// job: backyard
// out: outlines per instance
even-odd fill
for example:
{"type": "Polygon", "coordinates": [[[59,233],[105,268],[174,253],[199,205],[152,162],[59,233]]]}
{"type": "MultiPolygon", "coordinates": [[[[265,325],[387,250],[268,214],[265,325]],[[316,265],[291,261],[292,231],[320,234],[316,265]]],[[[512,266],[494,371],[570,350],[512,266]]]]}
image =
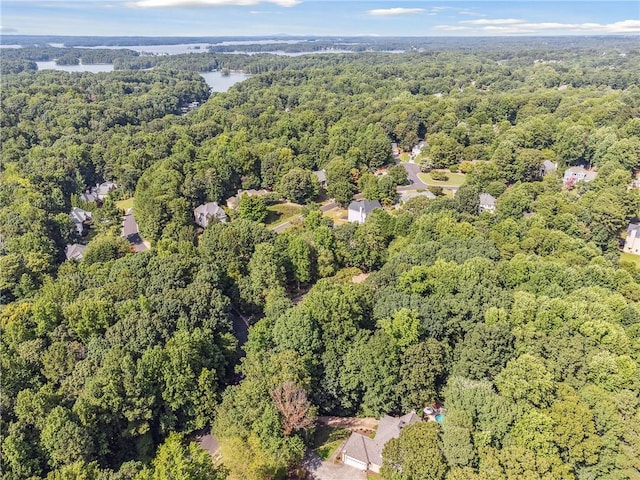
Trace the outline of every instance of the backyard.
{"type": "Polygon", "coordinates": [[[337,428],[326,425],[317,426],[313,441],[314,452],[324,461],[328,460],[342,444],[346,438],[350,435],[350,431],[344,428],[337,428]]]}
{"type": "Polygon", "coordinates": [[[640,269],[640,255],[635,255],[624,252],[622,252],[620,258],[620,262],[625,262],[632,263],[636,265],[636,267],[640,269]]]}
{"type": "Polygon", "coordinates": [[[265,220],[266,225],[271,228],[290,220],[300,215],[302,208],[301,206],[288,203],[279,203],[267,207],[268,214],[265,220]]]}

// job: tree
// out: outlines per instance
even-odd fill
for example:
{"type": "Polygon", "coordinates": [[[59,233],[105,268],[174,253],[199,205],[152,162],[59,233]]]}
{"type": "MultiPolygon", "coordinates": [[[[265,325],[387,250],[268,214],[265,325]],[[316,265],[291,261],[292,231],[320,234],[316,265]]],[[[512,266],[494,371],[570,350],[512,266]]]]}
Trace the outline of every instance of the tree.
{"type": "Polygon", "coordinates": [[[44,422],[41,435],[41,440],[43,448],[47,453],[49,460],[49,464],[54,467],[72,463],[78,460],[87,460],[92,456],[94,445],[91,437],[86,430],[81,427],[68,410],[61,406],[57,406],[49,413],[44,422]]]}
{"type": "Polygon", "coordinates": [[[444,480],[447,468],[439,438],[439,425],[435,422],[419,422],[403,428],[399,437],[388,441],[385,445],[382,452],[383,464],[380,474],[386,478],[402,480],[444,480]]]}
{"type": "Polygon", "coordinates": [[[282,422],[283,432],[285,436],[289,436],[294,432],[300,430],[305,430],[309,427],[314,424],[315,418],[312,407],[307,398],[307,395],[304,389],[294,383],[289,381],[277,386],[270,394],[276,408],[282,417],[282,422]]]}
{"type": "Polygon", "coordinates": [[[510,360],[502,371],[497,376],[495,380],[496,385],[501,394],[515,401],[524,401],[536,406],[548,405],[552,402],[555,387],[552,376],[548,371],[540,359],[528,354],[524,354],[516,359],[510,360]]]}
{"type": "Polygon", "coordinates": [[[100,236],[89,242],[84,253],[83,263],[88,265],[99,262],[105,262],[119,258],[125,255],[131,251],[131,248],[128,242],[124,239],[120,237],[100,236]]]}
{"type": "Polygon", "coordinates": [[[294,236],[289,240],[286,254],[293,269],[293,275],[298,285],[298,289],[300,288],[300,284],[308,284],[313,278],[313,251],[309,244],[302,238],[298,236],[294,236]]]}
{"type": "Polygon", "coordinates": [[[174,479],[195,480],[222,480],[228,477],[225,467],[214,467],[210,454],[194,442],[186,443],[179,433],[171,433],[159,448],[150,466],[146,467],[136,476],[134,480],[170,480],[174,479]]]}
{"type": "Polygon", "coordinates": [[[419,410],[433,403],[437,398],[437,391],[445,373],[445,355],[446,351],[443,345],[433,338],[429,338],[424,341],[410,346],[405,350],[401,358],[400,375],[401,381],[399,387],[403,406],[405,411],[412,409],[419,410]]]}
{"type": "Polygon", "coordinates": [[[243,194],[240,199],[238,209],[238,214],[239,218],[256,222],[263,222],[266,218],[268,213],[265,201],[263,197],[256,195],[251,195],[243,194]]]}
{"type": "Polygon", "coordinates": [[[305,203],[317,196],[320,190],[319,182],[315,176],[311,171],[298,168],[293,168],[286,173],[280,180],[277,188],[278,192],[295,203],[305,203]]]}

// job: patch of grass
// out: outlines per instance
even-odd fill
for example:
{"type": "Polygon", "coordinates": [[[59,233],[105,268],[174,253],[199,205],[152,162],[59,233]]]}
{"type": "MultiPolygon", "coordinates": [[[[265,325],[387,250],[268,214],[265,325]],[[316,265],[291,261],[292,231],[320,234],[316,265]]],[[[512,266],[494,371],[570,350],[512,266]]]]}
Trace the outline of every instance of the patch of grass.
{"type": "Polygon", "coordinates": [[[343,224],[347,222],[348,214],[346,209],[338,207],[329,210],[323,213],[324,216],[330,218],[334,223],[338,225],[343,224]]]}
{"type": "Polygon", "coordinates": [[[460,186],[464,184],[466,180],[466,174],[458,173],[451,173],[447,172],[448,180],[444,181],[438,181],[433,179],[429,173],[418,173],[418,177],[425,183],[428,185],[441,186],[460,186]]]}
{"type": "Polygon", "coordinates": [[[295,205],[281,203],[268,206],[267,209],[268,213],[264,223],[270,226],[276,226],[292,219],[300,214],[302,207],[295,205]]]}
{"type": "Polygon", "coordinates": [[[399,155],[399,160],[402,162],[409,162],[410,158],[410,154],[408,152],[404,152],[399,155]]]}
{"type": "Polygon", "coordinates": [[[124,200],[122,200],[115,202],[117,207],[120,209],[124,210],[126,212],[129,208],[133,208],[134,202],[134,197],[124,200]]]}
{"type": "Polygon", "coordinates": [[[324,425],[318,427],[315,432],[312,442],[312,445],[317,455],[323,460],[328,460],[331,456],[342,443],[350,434],[348,430],[341,428],[335,428],[324,425]]]}
{"type": "Polygon", "coordinates": [[[620,260],[621,262],[625,262],[632,263],[636,265],[636,267],[640,269],[640,255],[634,255],[629,253],[623,252],[622,252],[620,256],[620,260]]]}

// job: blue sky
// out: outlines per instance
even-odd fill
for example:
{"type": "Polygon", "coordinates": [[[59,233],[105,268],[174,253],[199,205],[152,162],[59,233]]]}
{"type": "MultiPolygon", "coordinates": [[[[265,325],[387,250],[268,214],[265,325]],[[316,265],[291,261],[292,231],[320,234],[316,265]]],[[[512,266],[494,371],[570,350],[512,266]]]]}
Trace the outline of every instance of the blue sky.
{"type": "Polygon", "coordinates": [[[310,35],[447,36],[640,34],[640,1],[555,1],[551,0],[529,1],[463,1],[445,0],[430,2],[412,0],[402,1],[374,0],[368,1],[308,0],[0,0],[1,32],[21,34],[189,36],[254,36],[280,34],[310,35]]]}

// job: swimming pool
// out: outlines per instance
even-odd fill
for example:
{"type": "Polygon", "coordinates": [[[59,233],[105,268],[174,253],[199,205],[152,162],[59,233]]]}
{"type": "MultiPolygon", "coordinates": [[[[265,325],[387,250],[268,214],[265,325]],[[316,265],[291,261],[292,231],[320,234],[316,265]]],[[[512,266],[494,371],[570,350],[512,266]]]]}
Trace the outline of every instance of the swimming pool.
{"type": "Polygon", "coordinates": [[[435,415],[435,420],[439,423],[443,423],[444,419],[444,415],[442,414],[439,414],[435,415]]]}

